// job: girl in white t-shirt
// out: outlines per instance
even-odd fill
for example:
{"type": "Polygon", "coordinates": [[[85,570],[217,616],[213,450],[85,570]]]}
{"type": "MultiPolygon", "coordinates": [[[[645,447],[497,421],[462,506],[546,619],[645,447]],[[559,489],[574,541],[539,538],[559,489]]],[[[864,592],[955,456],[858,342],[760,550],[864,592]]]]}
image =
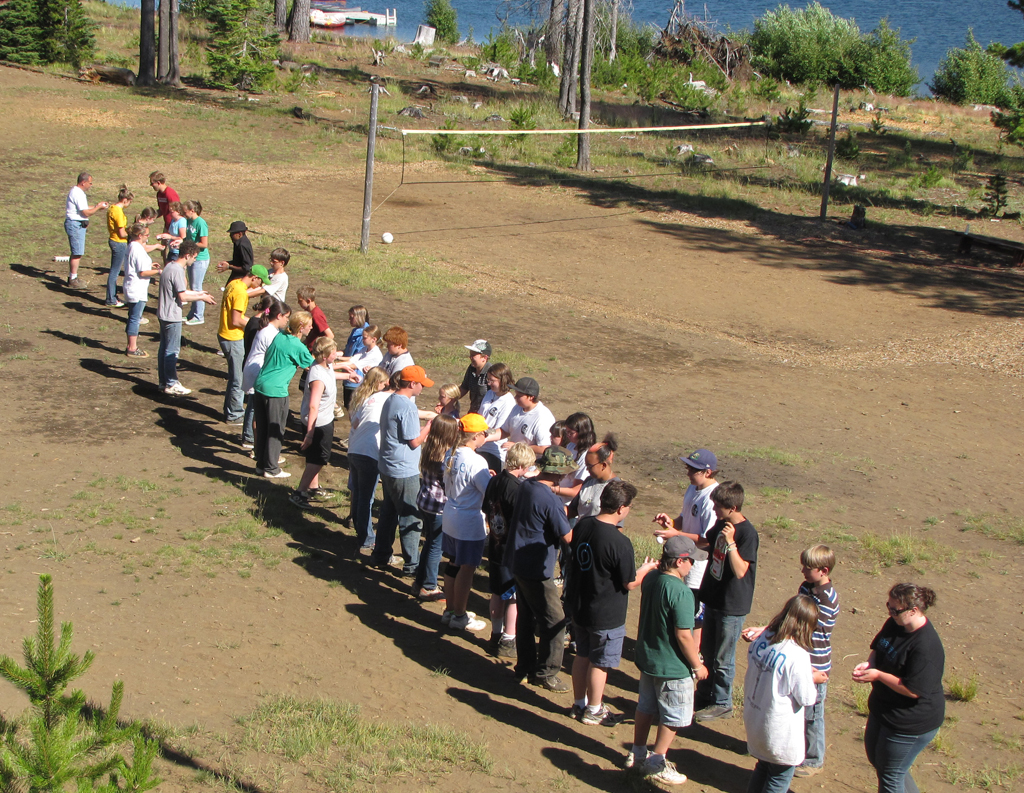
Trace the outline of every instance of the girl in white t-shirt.
{"type": "Polygon", "coordinates": [[[563,423],[562,434],[562,443],[573,456],[577,463],[577,470],[563,477],[553,489],[562,501],[567,506],[578,493],[588,475],[585,462],[586,455],[590,448],[596,444],[596,433],[591,419],[586,413],[576,412],[567,417],[563,423]]]}
{"type": "Polygon", "coordinates": [[[449,611],[448,623],[451,628],[478,631],[487,627],[485,622],[466,611],[474,572],[481,562],[487,534],[482,507],[484,494],[491,475],[486,462],[476,451],[484,443],[489,429],[485,420],[478,414],[471,413],[460,419],[461,435],[458,446],[453,448],[446,462],[444,481],[446,501],[442,515],[443,553],[450,561],[444,576],[444,590],[449,611]]]}
{"type": "Polygon", "coordinates": [[[375,490],[378,479],[378,462],[380,439],[380,418],[384,403],[390,396],[388,375],[383,369],[375,368],[367,372],[363,382],[356,390],[350,402],[349,415],[351,426],[348,438],[349,484],[350,496],[350,522],[363,548],[373,548],[375,540],[375,534],[372,527],[371,513],[375,490]]]}
{"type": "Polygon", "coordinates": [[[123,289],[128,310],[128,318],[126,328],[127,343],[125,356],[141,358],[148,357],[148,353],[137,348],[137,342],[140,324],[149,324],[142,316],[147,302],[150,279],[160,273],[160,266],[155,264],[149,254],[153,250],[165,250],[162,244],[149,245],[147,241],[150,233],[149,227],[136,223],[128,231],[129,245],[125,263],[123,289]]]}
{"type": "Polygon", "coordinates": [[[300,416],[306,431],[299,449],[305,453],[306,465],[297,489],[290,498],[291,503],[301,508],[310,508],[310,499],[325,496],[319,485],[319,473],[330,461],[333,443],[335,415],[334,410],[337,400],[337,373],[333,370],[332,363],[337,351],[337,345],[334,340],[323,335],[314,342],[312,353],[315,361],[308,371],[300,412],[300,416]]]}
{"type": "Polygon", "coordinates": [[[818,607],[813,599],[805,595],[797,595],[790,599],[753,642],[748,651],[748,664],[744,687],[744,721],[749,752],[757,761],[747,788],[747,793],[764,793],[787,790],[795,770],[805,759],[805,707],[814,706],[817,694],[809,652],[812,646],[812,635],[818,623],[818,607]]]}
{"type": "Polygon", "coordinates": [[[486,460],[490,469],[496,474],[500,473],[503,467],[506,453],[497,442],[500,438],[500,430],[516,405],[514,395],[511,390],[514,379],[508,365],[499,362],[492,365],[488,370],[486,381],[489,389],[482,399],[479,410],[490,428],[487,441],[478,449],[478,453],[486,460]]]}
{"type": "Polygon", "coordinates": [[[364,351],[355,355],[336,358],[335,368],[349,376],[340,379],[347,380],[352,390],[362,382],[366,372],[382,363],[383,354],[378,345],[380,334],[379,328],[375,325],[369,324],[362,331],[364,351]]]}

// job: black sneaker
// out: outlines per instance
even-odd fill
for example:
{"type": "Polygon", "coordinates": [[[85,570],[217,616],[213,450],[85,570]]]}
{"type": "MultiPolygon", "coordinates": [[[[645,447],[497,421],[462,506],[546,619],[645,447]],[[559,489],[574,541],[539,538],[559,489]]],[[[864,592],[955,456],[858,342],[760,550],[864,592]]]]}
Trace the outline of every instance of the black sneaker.
{"type": "Polygon", "coordinates": [[[731,718],[733,714],[733,708],[729,706],[719,705],[712,705],[697,712],[694,717],[696,722],[706,722],[721,719],[731,718]]]}
{"type": "Polygon", "coordinates": [[[517,658],[517,653],[516,640],[514,637],[509,639],[501,639],[499,642],[496,653],[497,657],[502,658],[517,658]]]}
{"type": "Polygon", "coordinates": [[[289,502],[301,509],[309,509],[313,506],[303,493],[302,491],[294,491],[289,497],[289,502]]]}
{"type": "Polygon", "coordinates": [[[548,691],[556,693],[567,693],[570,689],[569,685],[557,675],[554,675],[549,677],[535,678],[534,684],[548,691]]]}

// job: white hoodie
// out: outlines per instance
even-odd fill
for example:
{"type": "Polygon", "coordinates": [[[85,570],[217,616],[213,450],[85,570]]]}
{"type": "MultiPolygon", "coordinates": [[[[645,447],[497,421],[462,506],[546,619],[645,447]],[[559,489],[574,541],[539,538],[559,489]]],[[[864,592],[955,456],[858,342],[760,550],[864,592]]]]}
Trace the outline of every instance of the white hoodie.
{"type": "Polygon", "coordinates": [[[805,720],[803,708],[815,704],[816,693],[809,653],[790,639],[776,644],[769,643],[773,635],[765,630],[751,645],[748,651],[748,666],[745,678],[744,720],[749,753],[757,759],[784,766],[798,766],[805,760],[805,720]]]}

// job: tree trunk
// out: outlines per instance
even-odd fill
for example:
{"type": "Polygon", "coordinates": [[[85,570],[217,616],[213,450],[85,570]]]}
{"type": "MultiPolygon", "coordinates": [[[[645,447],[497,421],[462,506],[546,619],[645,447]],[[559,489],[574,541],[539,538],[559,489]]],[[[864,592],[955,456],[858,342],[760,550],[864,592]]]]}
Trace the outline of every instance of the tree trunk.
{"type": "Polygon", "coordinates": [[[170,0],[159,0],[159,25],[157,71],[157,81],[162,82],[166,81],[169,67],[170,17],[170,0]]]}
{"type": "MultiPolygon", "coordinates": [[[[582,63],[580,77],[580,91],[581,95],[580,114],[578,129],[584,130],[589,128],[591,101],[591,76],[594,46],[594,4],[597,0],[582,0],[583,5],[582,16],[582,63]]],[[[577,170],[584,171],[591,171],[590,154],[590,134],[585,134],[578,135],[577,158],[577,170]]]]}
{"type": "Polygon", "coordinates": [[[310,0],[294,0],[290,16],[288,21],[289,37],[289,41],[296,42],[305,43],[310,41],[310,0]]]}
{"type": "Polygon", "coordinates": [[[545,54],[548,63],[561,64],[561,58],[564,18],[565,0],[551,0],[549,14],[545,36],[545,54]]]}
{"type": "Polygon", "coordinates": [[[577,95],[577,83],[579,72],[581,30],[583,19],[582,0],[567,0],[567,5],[565,21],[565,42],[563,54],[563,66],[560,86],[559,103],[559,108],[563,116],[568,116],[575,112],[577,95]]]}
{"type": "Polygon", "coordinates": [[[275,15],[274,13],[275,27],[280,31],[285,31],[287,28],[287,0],[275,0],[275,15]]]}
{"type": "Polygon", "coordinates": [[[140,53],[138,74],[136,84],[140,86],[152,86],[156,83],[154,70],[155,54],[155,0],[141,0],[140,29],[140,53]]]}
{"type": "Polygon", "coordinates": [[[181,87],[179,48],[179,0],[169,0],[170,12],[168,46],[168,70],[164,80],[166,84],[176,87],[181,87]]]}
{"type": "Polygon", "coordinates": [[[612,0],[610,41],[609,62],[614,62],[617,54],[617,36],[619,5],[619,0],[612,0]]]}

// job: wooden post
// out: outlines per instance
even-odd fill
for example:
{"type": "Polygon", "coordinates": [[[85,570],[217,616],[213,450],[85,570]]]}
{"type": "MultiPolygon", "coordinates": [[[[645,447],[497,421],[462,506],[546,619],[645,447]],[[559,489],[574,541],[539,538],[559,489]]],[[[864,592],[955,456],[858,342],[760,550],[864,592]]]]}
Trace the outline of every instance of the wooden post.
{"type": "Polygon", "coordinates": [[[371,99],[367,146],[367,155],[365,173],[363,213],[362,219],[360,252],[365,255],[368,250],[371,211],[372,207],[373,177],[379,91],[379,85],[374,82],[371,86],[371,99]]]}
{"type": "Polygon", "coordinates": [[[834,93],[832,114],[829,138],[829,145],[825,169],[822,200],[820,214],[820,219],[824,220],[827,219],[827,213],[831,175],[834,155],[839,98],[839,85],[837,84],[834,89],[834,93]]]}

